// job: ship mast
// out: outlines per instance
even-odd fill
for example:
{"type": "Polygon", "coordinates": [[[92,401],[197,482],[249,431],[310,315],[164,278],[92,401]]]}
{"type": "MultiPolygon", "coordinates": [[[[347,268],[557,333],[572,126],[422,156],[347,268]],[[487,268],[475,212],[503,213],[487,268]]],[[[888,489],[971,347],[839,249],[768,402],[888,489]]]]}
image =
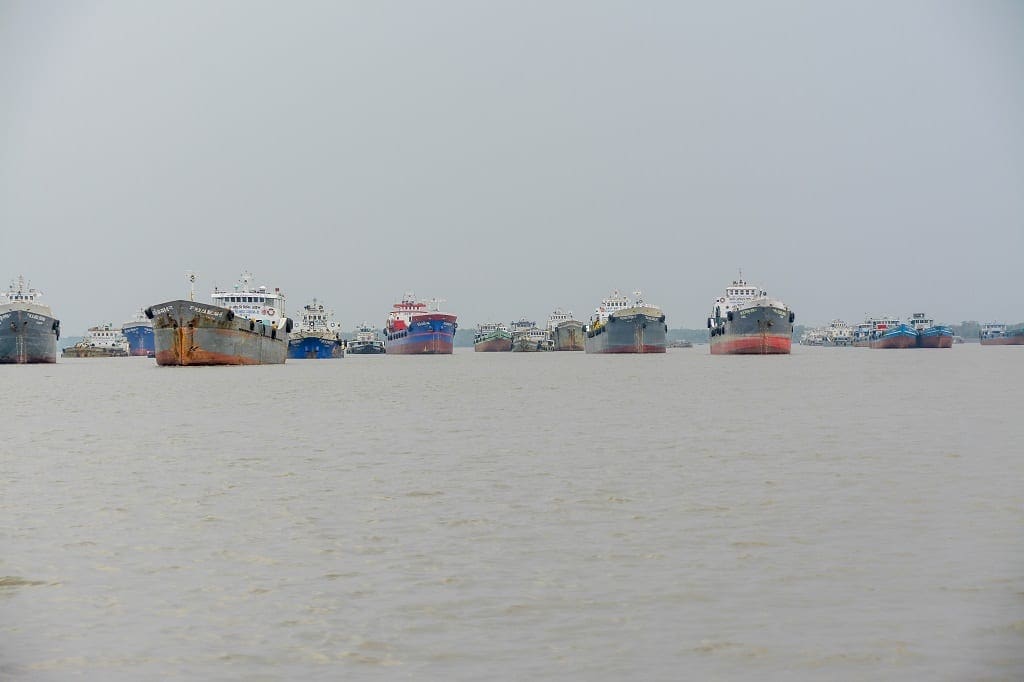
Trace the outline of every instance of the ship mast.
{"type": "Polygon", "coordinates": [[[185,274],[190,286],[189,297],[189,301],[195,301],[194,294],[195,287],[195,283],[198,278],[197,273],[188,270],[185,274]]]}

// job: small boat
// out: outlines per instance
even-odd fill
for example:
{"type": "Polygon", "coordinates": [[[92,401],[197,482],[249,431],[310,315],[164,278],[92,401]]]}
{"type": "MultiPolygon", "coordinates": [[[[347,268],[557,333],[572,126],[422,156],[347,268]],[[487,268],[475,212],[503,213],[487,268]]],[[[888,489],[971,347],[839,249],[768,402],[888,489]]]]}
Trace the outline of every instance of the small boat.
{"type": "Polygon", "coordinates": [[[360,355],[365,354],[381,354],[385,353],[385,347],[376,329],[364,322],[357,327],[354,339],[348,342],[347,347],[347,353],[360,355]]]}

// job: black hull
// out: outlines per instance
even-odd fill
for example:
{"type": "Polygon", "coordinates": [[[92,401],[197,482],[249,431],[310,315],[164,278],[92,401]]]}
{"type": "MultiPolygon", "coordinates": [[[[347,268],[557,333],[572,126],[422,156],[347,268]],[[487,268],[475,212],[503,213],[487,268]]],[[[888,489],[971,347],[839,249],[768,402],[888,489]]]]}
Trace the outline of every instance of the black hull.
{"type": "Polygon", "coordinates": [[[57,341],[59,337],[59,321],[49,316],[22,310],[6,310],[0,314],[0,364],[18,364],[55,363],[57,355],[57,341]]]}

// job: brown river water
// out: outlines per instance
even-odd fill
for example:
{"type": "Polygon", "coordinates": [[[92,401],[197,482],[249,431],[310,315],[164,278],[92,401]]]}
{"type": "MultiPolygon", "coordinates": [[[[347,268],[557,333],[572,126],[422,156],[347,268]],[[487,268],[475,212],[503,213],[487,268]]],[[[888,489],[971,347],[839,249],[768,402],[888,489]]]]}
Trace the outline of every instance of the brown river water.
{"type": "Polygon", "coordinates": [[[364,356],[263,367],[161,368],[145,358],[65,360],[49,366],[3,366],[0,400],[0,680],[196,680],[1022,680],[1024,672],[1024,348],[963,345],[946,350],[894,351],[795,347],[791,357],[711,357],[705,345],[649,356],[597,356],[580,353],[476,354],[465,348],[448,357],[364,356]]]}

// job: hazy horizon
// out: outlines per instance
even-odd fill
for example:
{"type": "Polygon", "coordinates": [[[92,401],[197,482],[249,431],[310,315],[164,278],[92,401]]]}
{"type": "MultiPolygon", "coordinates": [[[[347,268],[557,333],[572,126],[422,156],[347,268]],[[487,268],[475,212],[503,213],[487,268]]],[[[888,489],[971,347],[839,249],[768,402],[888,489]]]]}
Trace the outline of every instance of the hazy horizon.
{"type": "Polygon", "coordinates": [[[22,274],[44,293],[68,336],[102,322],[122,323],[142,307],[188,294],[184,271],[198,272],[197,300],[251,270],[257,283],[284,290],[292,316],[313,296],[335,310],[346,330],[365,320],[377,326],[405,291],[442,299],[463,325],[525,317],[542,322],[558,306],[584,320],[611,290],[643,290],[646,300],[663,306],[670,327],[702,328],[711,302],[738,273],[794,307],[798,325],[922,311],[942,322],[1024,319],[1014,282],[1024,238],[1024,6],[1011,2],[800,3],[466,2],[428,3],[252,3],[0,2],[0,284],[22,274]]]}

